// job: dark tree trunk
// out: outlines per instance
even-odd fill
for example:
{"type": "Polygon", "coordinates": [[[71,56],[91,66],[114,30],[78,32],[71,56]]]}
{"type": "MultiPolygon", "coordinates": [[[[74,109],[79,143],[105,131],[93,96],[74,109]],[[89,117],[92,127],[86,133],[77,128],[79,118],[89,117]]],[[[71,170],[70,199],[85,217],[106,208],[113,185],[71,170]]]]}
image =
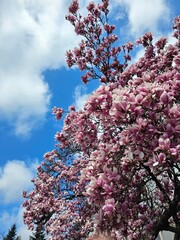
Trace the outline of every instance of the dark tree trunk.
{"type": "MultiPolygon", "coordinates": [[[[174,240],[180,240],[180,233],[175,233],[174,238],[174,240]]],[[[179,229],[180,229],[180,224],[176,224],[176,228],[179,229]]]]}
{"type": "Polygon", "coordinates": [[[180,240],[180,234],[176,233],[175,232],[174,240],[180,240]]]}

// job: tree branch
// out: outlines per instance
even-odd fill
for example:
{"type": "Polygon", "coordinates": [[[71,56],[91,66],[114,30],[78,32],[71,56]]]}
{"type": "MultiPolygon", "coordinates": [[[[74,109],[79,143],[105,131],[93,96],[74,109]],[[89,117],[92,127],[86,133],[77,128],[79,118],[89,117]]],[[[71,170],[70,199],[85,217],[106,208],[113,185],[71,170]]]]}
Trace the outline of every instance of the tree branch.
{"type": "Polygon", "coordinates": [[[156,185],[168,200],[170,204],[171,200],[164,189],[159,181],[148,166],[145,166],[143,163],[142,165],[148,172],[152,179],[156,184],[156,185]]]}
{"type": "Polygon", "coordinates": [[[171,226],[167,226],[167,227],[162,230],[164,230],[169,231],[175,233],[180,234],[180,228],[175,227],[171,226]]]}

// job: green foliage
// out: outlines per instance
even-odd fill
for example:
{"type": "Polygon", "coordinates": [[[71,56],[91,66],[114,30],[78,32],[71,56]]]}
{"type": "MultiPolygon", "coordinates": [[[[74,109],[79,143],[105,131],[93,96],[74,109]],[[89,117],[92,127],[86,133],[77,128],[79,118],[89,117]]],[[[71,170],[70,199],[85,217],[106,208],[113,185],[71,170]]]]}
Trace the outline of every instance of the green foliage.
{"type": "Polygon", "coordinates": [[[16,231],[17,232],[16,226],[14,223],[11,228],[10,228],[8,233],[7,236],[4,237],[3,240],[20,240],[22,239],[18,236],[15,235],[17,235],[16,231]]]}

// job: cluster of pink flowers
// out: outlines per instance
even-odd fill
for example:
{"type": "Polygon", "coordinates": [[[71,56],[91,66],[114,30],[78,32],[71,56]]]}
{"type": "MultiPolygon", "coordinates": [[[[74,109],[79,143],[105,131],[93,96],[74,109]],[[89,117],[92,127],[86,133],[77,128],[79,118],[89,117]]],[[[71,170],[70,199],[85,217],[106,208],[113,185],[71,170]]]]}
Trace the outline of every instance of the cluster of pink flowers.
{"type": "MultiPolygon", "coordinates": [[[[134,64],[127,66],[128,56],[134,45],[130,42],[120,47],[111,46],[118,38],[113,33],[115,27],[108,23],[108,0],[102,0],[102,4],[96,5],[91,1],[88,6],[88,16],[84,18],[78,14],[79,5],[77,0],[73,0],[69,8],[68,20],[74,25],[76,33],[84,36],[87,40],[80,43],[79,47],[67,52],[67,61],[69,66],[78,65],[80,70],[88,70],[83,80],[86,84],[90,78],[97,78],[103,83],[88,98],[83,110],[77,112],[74,107],[70,107],[70,111],[65,118],[62,130],[56,134],[57,150],[45,154],[45,159],[39,168],[37,177],[34,181],[34,190],[29,193],[24,192],[24,197],[28,199],[23,204],[25,209],[24,218],[26,223],[31,229],[40,224],[44,225],[51,239],[83,239],[103,233],[113,239],[118,240],[128,239],[132,240],[143,239],[154,240],[160,231],[168,230],[178,234],[180,222],[180,137],[180,52],[179,35],[180,17],[176,17],[174,28],[177,41],[173,44],[168,44],[166,38],[160,39],[157,43],[153,44],[153,37],[150,32],[137,40],[145,49],[145,54],[134,64]],[[117,59],[121,49],[127,54],[123,64],[117,59]],[[102,37],[105,31],[107,37],[102,37]]],[[[53,108],[57,119],[61,117],[63,110],[59,108],[53,108]]]]}
{"type": "Polygon", "coordinates": [[[64,110],[61,108],[54,107],[53,109],[53,113],[58,121],[59,120],[62,118],[62,117],[64,110]]]}
{"type": "Polygon", "coordinates": [[[108,23],[108,17],[109,9],[108,11],[109,1],[105,0],[100,4],[96,5],[91,1],[87,7],[88,13],[87,17],[83,17],[75,11],[73,7],[75,1],[72,2],[69,12],[66,18],[69,21],[74,25],[76,34],[84,37],[79,46],[71,50],[67,51],[67,63],[69,67],[76,65],[81,71],[88,70],[82,77],[82,81],[86,84],[90,79],[99,79],[102,83],[113,82],[117,81],[118,77],[127,66],[127,62],[132,59],[129,54],[133,47],[133,43],[131,42],[126,44],[122,46],[118,46],[114,43],[118,41],[118,36],[114,34],[115,26],[108,23]],[[119,55],[122,50],[124,57],[124,62],[122,63],[118,60],[123,57],[119,55]]]}

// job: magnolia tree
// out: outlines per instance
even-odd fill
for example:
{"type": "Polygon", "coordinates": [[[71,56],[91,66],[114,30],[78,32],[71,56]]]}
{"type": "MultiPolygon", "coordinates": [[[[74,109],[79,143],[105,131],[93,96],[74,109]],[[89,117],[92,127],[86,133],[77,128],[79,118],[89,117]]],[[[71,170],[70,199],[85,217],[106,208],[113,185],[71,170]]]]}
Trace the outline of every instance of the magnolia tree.
{"type": "MultiPolygon", "coordinates": [[[[83,17],[79,12],[78,0],[74,0],[69,7],[67,19],[74,27],[76,34],[83,36],[79,46],[67,52],[67,62],[69,67],[76,65],[83,72],[82,81],[86,83],[93,79],[100,79],[100,86],[89,97],[82,110],[78,111],[72,105],[65,117],[63,129],[55,135],[57,142],[56,149],[45,154],[43,163],[38,167],[37,178],[32,180],[34,184],[34,189],[31,193],[24,192],[25,201],[23,205],[25,209],[24,220],[31,230],[44,225],[50,239],[90,239],[98,235],[109,236],[109,239],[127,240],[154,240],[162,230],[174,232],[174,239],[180,239],[180,160],[179,156],[180,144],[179,134],[180,130],[180,108],[179,104],[180,90],[180,17],[175,18],[173,27],[175,40],[173,44],[168,44],[165,36],[154,43],[152,33],[147,33],[137,40],[137,44],[142,45],[145,51],[144,55],[135,63],[127,64],[131,59],[130,54],[134,44],[130,42],[120,46],[118,36],[114,34],[115,26],[109,24],[109,0],[103,0],[100,4],[96,5],[91,1],[87,7],[87,16],[83,17]]],[[[55,107],[53,111],[57,119],[60,119],[65,110],[55,107]]]]}

